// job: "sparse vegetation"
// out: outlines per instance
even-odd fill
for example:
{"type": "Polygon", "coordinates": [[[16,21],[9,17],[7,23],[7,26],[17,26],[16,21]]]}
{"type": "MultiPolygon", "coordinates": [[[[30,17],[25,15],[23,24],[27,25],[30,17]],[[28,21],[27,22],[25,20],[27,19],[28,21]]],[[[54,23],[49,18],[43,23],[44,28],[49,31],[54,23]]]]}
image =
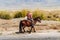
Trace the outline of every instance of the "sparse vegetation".
{"type": "Polygon", "coordinates": [[[13,18],[9,15],[11,14],[4,13],[0,13],[0,18],[3,19],[10,19],[13,18]]]}
{"type": "Polygon", "coordinates": [[[21,12],[17,12],[14,16],[14,18],[18,18],[22,17],[22,13],[21,12]]]}
{"type": "Polygon", "coordinates": [[[38,17],[38,16],[43,20],[45,20],[46,16],[45,16],[44,12],[40,11],[41,10],[37,10],[33,12],[33,18],[38,17]]]}
{"type": "MultiPolygon", "coordinates": [[[[1,31],[0,35],[6,34],[5,33],[7,33],[7,35],[15,35],[15,32],[17,32],[17,30],[19,30],[19,27],[18,26],[19,26],[20,18],[22,19],[21,17],[25,17],[27,13],[28,10],[21,10],[21,11],[8,11],[8,12],[7,11],[0,11],[0,21],[1,23],[0,23],[0,31],[1,31]],[[13,20],[3,20],[3,19],[12,19],[12,18],[18,18],[18,19],[13,19],[13,20]],[[12,33],[7,33],[7,32],[10,32],[11,31],[12,33]],[[5,31],[6,31],[6,32],[5,31]]],[[[42,19],[42,21],[41,24],[37,24],[35,26],[36,32],[37,30],[49,30],[49,29],[53,29],[53,30],[59,30],[58,32],[60,32],[60,22],[59,21],[60,21],[60,16],[59,16],[60,14],[57,13],[55,13],[56,11],[53,12],[51,11],[51,12],[48,12],[48,11],[43,11],[43,10],[35,10],[35,11],[32,11],[33,14],[33,18],[34,18],[38,16],[42,19]],[[52,22],[52,21],[43,21],[43,20],[56,20],[52,22]]],[[[27,29],[27,28],[24,28],[27,29]]],[[[58,12],[58,11],[57,11],[58,12]]],[[[59,12],[60,13],[60,12],[59,12]]]]}
{"type": "MultiPolygon", "coordinates": [[[[34,18],[38,16],[43,20],[55,20],[55,21],[60,21],[60,11],[51,11],[51,12],[48,12],[48,11],[39,10],[38,9],[31,12],[33,13],[33,18],[34,18]]],[[[20,18],[20,17],[25,17],[27,13],[27,11],[29,11],[29,10],[23,9],[23,10],[20,10],[20,11],[18,10],[18,11],[15,11],[14,12],[12,11],[10,12],[10,11],[0,11],[0,17],[2,19],[20,18]],[[12,15],[11,15],[12,14],[12,15]]],[[[31,11],[31,10],[30,10],[31,11]]]]}

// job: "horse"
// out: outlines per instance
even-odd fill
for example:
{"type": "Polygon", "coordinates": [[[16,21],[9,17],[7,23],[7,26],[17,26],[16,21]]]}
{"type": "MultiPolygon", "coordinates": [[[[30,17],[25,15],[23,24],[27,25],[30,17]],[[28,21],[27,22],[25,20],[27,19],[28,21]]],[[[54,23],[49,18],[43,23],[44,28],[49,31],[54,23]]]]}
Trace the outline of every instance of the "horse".
{"type": "MultiPolygon", "coordinates": [[[[21,20],[19,24],[19,33],[22,33],[22,28],[25,33],[25,29],[23,28],[27,27],[31,27],[31,30],[28,32],[31,33],[33,27],[34,32],[36,32],[34,27],[31,26],[31,21],[29,20],[21,20]]],[[[38,22],[42,23],[41,22],[41,21],[40,17],[37,17],[33,19],[33,23],[34,25],[38,22]]]]}

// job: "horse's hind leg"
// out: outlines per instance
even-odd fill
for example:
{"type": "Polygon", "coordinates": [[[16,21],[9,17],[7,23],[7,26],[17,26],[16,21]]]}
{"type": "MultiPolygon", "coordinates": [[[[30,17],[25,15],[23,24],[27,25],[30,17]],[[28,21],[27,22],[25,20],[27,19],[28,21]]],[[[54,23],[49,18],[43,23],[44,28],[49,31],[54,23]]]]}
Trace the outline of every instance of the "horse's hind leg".
{"type": "Polygon", "coordinates": [[[22,32],[22,28],[23,27],[19,26],[19,32],[22,32]]]}
{"type": "Polygon", "coordinates": [[[34,32],[36,32],[34,27],[35,26],[31,27],[30,33],[31,33],[33,28],[34,32]]]}
{"type": "Polygon", "coordinates": [[[22,20],[19,25],[19,32],[22,33],[22,20]]]}
{"type": "Polygon", "coordinates": [[[25,32],[25,28],[24,30],[25,27],[23,27],[23,31],[25,32]]]}

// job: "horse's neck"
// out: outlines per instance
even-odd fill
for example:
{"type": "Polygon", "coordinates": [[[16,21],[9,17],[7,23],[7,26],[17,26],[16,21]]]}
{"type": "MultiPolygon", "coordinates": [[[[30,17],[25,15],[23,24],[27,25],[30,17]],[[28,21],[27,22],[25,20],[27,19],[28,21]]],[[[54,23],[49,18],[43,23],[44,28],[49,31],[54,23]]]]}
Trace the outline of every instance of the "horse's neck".
{"type": "Polygon", "coordinates": [[[38,21],[34,20],[34,24],[38,23],[36,22],[38,21]]]}

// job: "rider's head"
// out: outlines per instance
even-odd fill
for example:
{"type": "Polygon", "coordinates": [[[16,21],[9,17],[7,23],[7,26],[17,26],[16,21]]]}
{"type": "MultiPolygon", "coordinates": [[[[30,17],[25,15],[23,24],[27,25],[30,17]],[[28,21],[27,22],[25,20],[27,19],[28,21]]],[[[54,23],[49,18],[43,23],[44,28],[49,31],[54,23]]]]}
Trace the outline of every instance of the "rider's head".
{"type": "Polygon", "coordinates": [[[27,13],[32,13],[29,11],[27,11],[27,13]]]}
{"type": "Polygon", "coordinates": [[[28,11],[27,10],[27,14],[31,14],[32,16],[32,12],[28,11]]]}

